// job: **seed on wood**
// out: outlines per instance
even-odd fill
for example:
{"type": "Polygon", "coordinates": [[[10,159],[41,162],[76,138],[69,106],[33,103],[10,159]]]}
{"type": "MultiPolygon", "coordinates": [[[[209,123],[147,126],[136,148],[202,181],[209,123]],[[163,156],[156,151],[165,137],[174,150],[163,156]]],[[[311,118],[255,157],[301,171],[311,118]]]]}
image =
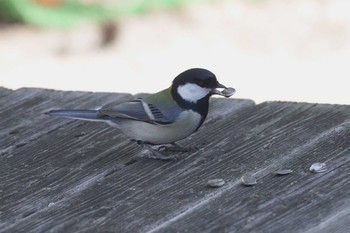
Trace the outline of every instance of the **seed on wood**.
{"type": "Polygon", "coordinates": [[[316,163],[312,164],[310,168],[308,169],[312,172],[317,173],[321,173],[327,171],[327,168],[325,163],[316,163]]]}
{"type": "Polygon", "coordinates": [[[210,181],[209,179],[207,183],[209,187],[211,187],[215,188],[223,186],[225,183],[226,182],[222,179],[211,179],[210,181]]]}
{"type": "Polygon", "coordinates": [[[287,175],[293,172],[293,170],[289,169],[281,169],[276,171],[275,170],[275,174],[280,176],[285,175],[287,175]]]}
{"type": "Polygon", "coordinates": [[[251,175],[250,174],[246,174],[242,176],[241,179],[242,184],[246,186],[252,186],[257,184],[257,182],[255,178],[251,175]]]}

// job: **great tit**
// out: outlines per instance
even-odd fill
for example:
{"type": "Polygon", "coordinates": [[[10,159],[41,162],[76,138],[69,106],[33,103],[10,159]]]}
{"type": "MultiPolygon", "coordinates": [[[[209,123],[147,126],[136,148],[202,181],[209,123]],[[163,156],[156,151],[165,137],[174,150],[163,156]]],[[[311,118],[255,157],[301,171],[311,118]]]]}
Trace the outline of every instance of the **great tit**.
{"type": "Polygon", "coordinates": [[[167,150],[180,151],[187,151],[187,149],[179,146],[176,142],[187,137],[199,129],[208,114],[209,102],[210,95],[216,94],[228,97],[236,91],[232,88],[227,88],[218,82],[215,75],[211,72],[205,69],[199,68],[193,68],[180,73],[173,81],[170,87],[161,91],[143,98],[139,98],[118,104],[112,107],[104,108],[97,110],[55,110],[47,112],[46,115],[71,118],[94,121],[103,121],[119,129],[133,141],[135,141],[140,145],[146,146],[152,152],[148,157],[159,159],[171,159],[176,157],[167,156],[160,152],[160,148],[167,150]],[[172,147],[161,146],[158,150],[153,149],[150,145],[162,145],[164,144],[172,144],[172,147]],[[224,91],[220,91],[216,88],[224,88],[224,91]]]}

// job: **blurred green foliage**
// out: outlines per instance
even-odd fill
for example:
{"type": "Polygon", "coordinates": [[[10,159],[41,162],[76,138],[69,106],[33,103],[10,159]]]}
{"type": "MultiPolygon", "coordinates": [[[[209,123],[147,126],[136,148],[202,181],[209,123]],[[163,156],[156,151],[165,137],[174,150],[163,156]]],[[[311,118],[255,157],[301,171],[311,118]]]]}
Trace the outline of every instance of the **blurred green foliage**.
{"type": "Polygon", "coordinates": [[[41,26],[70,27],[79,22],[89,20],[99,21],[111,19],[133,14],[138,14],[147,12],[156,9],[171,8],[180,6],[191,1],[192,0],[140,0],[118,1],[114,5],[98,4],[97,1],[88,4],[78,0],[29,0],[0,0],[0,18],[9,21],[21,21],[30,24],[41,26]]]}

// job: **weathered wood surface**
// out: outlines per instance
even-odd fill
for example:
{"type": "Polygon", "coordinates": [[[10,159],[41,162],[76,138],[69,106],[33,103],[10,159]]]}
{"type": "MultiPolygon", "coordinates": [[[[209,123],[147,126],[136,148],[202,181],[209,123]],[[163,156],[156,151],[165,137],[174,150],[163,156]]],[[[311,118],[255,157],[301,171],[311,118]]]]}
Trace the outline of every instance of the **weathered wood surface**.
{"type": "Polygon", "coordinates": [[[211,102],[211,112],[204,126],[189,138],[182,141],[182,145],[195,145],[201,147],[197,152],[187,153],[184,159],[169,162],[140,158],[143,149],[128,141],[118,130],[101,123],[87,122],[48,117],[42,113],[51,109],[64,108],[97,108],[104,105],[129,99],[131,95],[125,94],[66,92],[38,89],[19,89],[14,92],[0,87],[0,232],[242,232],[350,232],[350,181],[350,106],[281,102],[268,102],[256,105],[251,100],[215,99],[211,102]],[[239,179],[246,172],[253,173],[259,183],[251,188],[242,186],[239,179]],[[324,173],[310,173],[308,169],[314,162],[325,162],[329,169],[324,173]],[[225,185],[216,189],[207,187],[207,180],[220,177],[226,181],[225,185]],[[273,172],[281,168],[293,169],[293,174],[277,177],[273,172]]]}

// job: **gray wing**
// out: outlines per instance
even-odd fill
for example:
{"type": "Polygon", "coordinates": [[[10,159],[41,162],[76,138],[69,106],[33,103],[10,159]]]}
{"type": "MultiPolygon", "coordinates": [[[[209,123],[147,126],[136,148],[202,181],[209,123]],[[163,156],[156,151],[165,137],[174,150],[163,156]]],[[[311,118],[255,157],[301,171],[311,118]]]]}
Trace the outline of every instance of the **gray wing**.
{"type": "Polygon", "coordinates": [[[161,110],[152,104],[145,103],[141,98],[134,100],[119,104],[113,107],[100,109],[98,112],[98,117],[103,118],[109,118],[111,121],[114,118],[118,118],[129,119],[147,122],[155,124],[168,124],[172,122],[165,117],[161,110]]]}

